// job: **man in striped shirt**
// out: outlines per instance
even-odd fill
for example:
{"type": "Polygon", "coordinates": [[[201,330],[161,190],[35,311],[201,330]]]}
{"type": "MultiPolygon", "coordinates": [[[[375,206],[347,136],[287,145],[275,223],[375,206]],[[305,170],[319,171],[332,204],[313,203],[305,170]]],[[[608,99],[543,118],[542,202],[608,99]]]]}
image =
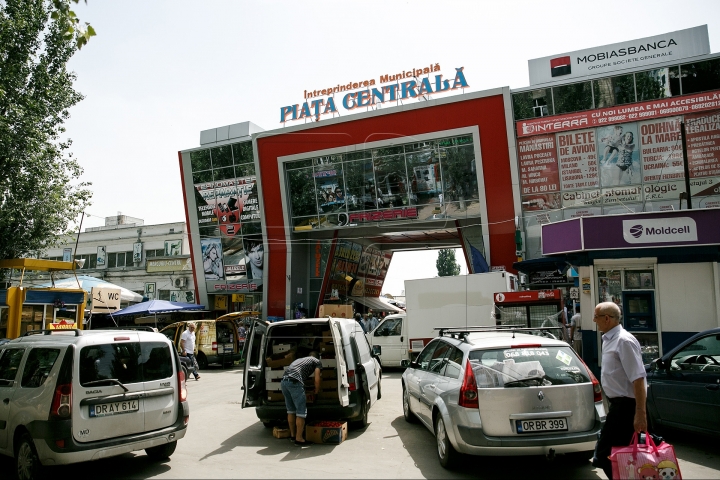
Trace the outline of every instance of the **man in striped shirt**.
{"type": "Polygon", "coordinates": [[[322,364],[318,357],[317,352],[311,351],[308,357],[300,358],[294,361],[287,368],[281,381],[281,389],[285,399],[289,426],[291,437],[295,439],[295,445],[301,446],[306,444],[303,434],[307,412],[304,382],[308,379],[314,376],[314,393],[318,394],[320,390],[320,381],[321,383],[320,371],[322,364]]]}

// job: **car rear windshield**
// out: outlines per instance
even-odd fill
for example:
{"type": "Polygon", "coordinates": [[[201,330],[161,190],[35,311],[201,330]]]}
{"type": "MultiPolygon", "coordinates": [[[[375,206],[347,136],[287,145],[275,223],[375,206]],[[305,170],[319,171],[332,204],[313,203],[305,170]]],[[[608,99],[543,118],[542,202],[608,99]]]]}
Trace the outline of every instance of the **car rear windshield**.
{"type": "Polygon", "coordinates": [[[173,373],[173,366],[171,352],[169,346],[162,342],[130,342],[124,343],[101,344],[83,347],[80,353],[80,381],[82,385],[100,380],[111,379],[117,380],[124,384],[138,383],[169,378],[173,373]]]}
{"type": "Polygon", "coordinates": [[[501,388],[556,385],[586,383],[590,381],[586,368],[569,346],[549,346],[545,347],[523,347],[482,350],[476,350],[469,352],[469,356],[478,388],[501,388]]]}

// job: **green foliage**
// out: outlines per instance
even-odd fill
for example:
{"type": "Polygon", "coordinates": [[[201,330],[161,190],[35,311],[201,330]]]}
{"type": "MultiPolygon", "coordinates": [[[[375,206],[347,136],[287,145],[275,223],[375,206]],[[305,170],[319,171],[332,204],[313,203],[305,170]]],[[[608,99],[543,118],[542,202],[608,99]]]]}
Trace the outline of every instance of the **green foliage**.
{"type": "MultiPolygon", "coordinates": [[[[66,40],[74,40],[77,47],[79,49],[86,45],[90,38],[96,35],[94,28],[87,22],[82,26],[75,12],[70,9],[72,3],[78,4],[80,0],[52,0],[53,9],[51,12],[51,19],[56,21],[63,35],[66,40]]],[[[87,0],[84,1],[87,5],[87,0]]]]}
{"type": "Polygon", "coordinates": [[[57,9],[58,5],[66,8],[71,0],[4,0],[0,5],[0,258],[4,259],[31,256],[57,244],[60,236],[70,234],[69,227],[87,205],[91,195],[86,183],[77,182],[83,170],[69,151],[71,140],[59,138],[64,131],[63,123],[69,116],[68,110],[84,97],[73,89],[74,74],[67,71],[67,63],[78,48],[78,32],[74,14],[68,9],[57,9]]]}
{"type": "Polygon", "coordinates": [[[456,263],[455,250],[453,249],[440,249],[438,252],[438,257],[436,262],[436,266],[438,271],[438,276],[456,276],[460,274],[460,265],[456,263]]]}

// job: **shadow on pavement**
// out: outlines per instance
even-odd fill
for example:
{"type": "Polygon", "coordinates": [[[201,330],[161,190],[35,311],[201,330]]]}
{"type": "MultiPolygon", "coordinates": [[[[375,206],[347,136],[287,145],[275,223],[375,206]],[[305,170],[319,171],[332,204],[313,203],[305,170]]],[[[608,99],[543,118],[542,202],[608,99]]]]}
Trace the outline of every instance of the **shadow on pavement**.
{"type": "Polygon", "coordinates": [[[682,462],[687,461],[715,470],[720,470],[720,455],[718,455],[718,438],[706,435],[668,428],[663,428],[659,433],[663,438],[665,442],[674,446],[677,457],[681,460],[680,468],[682,468],[682,462]]]}
{"type": "MultiPolygon", "coordinates": [[[[522,456],[492,457],[461,455],[457,467],[452,469],[452,477],[485,478],[489,479],[506,478],[531,478],[535,479],[584,478],[590,479],[605,478],[601,471],[596,472],[589,461],[580,463],[574,460],[559,456],[551,461],[542,456],[522,456]]],[[[391,425],[397,432],[405,448],[424,478],[446,478],[450,473],[440,466],[435,448],[435,440],[433,435],[423,424],[409,424],[406,420],[401,416],[392,421],[391,425]]]]}

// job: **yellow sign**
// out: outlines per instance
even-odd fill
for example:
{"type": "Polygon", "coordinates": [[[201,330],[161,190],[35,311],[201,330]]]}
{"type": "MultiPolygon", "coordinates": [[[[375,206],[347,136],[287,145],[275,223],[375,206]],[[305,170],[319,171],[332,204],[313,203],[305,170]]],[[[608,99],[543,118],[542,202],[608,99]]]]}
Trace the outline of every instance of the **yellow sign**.
{"type": "Polygon", "coordinates": [[[191,259],[189,257],[185,258],[163,259],[154,260],[148,259],[146,262],[146,272],[149,273],[170,272],[183,271],[191,271],[192,269],[191,259]]]}
{"type": "Polygon", "coordinates": [[[245,299],[245,295],[243,294],[232,294],[232,302],[237,303],[244,303],[245,299]]]}
{"type": "Polygon", "coordinates": [[[227,310],[227,296],[223,295],[219,296],[215,296],[215,310],[227,310]]]}
{"type": "Polygon", "coordinates": [[[71,320],[67,319],[63,319],[56,323],[48,323],[47,325],[49,330],[56,330],[73,329],[77,328],[76,323],[71,320]]]}
{"type": "Polygon", "coordinates": [[[581,282],[582,286],[582,289],[583,293],[590,293],[591,289],[590,281],[590,277],[583,277],[581,282]]]}

